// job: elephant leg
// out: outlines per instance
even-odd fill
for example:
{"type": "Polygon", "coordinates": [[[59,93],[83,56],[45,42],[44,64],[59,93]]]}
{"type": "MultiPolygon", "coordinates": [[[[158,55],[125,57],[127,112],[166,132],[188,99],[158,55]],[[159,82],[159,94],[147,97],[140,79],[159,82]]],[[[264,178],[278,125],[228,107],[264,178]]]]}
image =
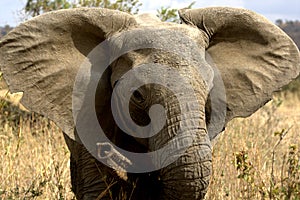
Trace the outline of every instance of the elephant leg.
{"type": "Polygon", "coordinates": [[[114,199],[112,196],[111,188],[116,181],[110,173],[110,169],[95,159],[86,149],[83,145],[77,142],[72,140],[64,134],[65,140],[71,153],[70,164],[72,189],[78,200],[93,199],[114,199]]]}
{"type": "MultiPolygon", "coordinates": [[[[78,200],[93,199],[125,200],[123,199],[138,200],[143,199],[147,200],[158,199],[157,197],[159,189],[159,185],[157,179],[157,172],[141,174],[129,173],[127,175],[127,180],[125,180],[116,173],[116,171],[103,164],[91,155],[83,145],[71,139],[64,133],[65,140],[71,153],[70,164],[72,189],[75,195],[78,200]]],[[[126,144],[129,151],[141,152],[145,151],[144,147],[133,139],[125,134],[116,130],[116,135],[118,135],[118,140],[115,142],[122,147],[125,148],[120,141],[126,141],[126,144]]]]}

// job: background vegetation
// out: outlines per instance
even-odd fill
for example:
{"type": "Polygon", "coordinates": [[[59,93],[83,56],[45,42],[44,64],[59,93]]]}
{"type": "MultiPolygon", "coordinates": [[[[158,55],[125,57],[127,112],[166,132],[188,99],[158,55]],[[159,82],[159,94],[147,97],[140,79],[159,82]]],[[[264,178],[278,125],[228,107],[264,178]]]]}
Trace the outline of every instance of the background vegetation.
{"type": "MultiPolygon", "coordinates": [[[[229,200],[242,199],[276,199],[299,200],[300,196],[300,139],[299,135],[300,125],[300,77],[286,88],[282,92],[277,94],[274,100],[247,119],[236,119],[232,121],[218,139],[214,146],[213,157],[213,175],[206,199],[213,199],[217,200],[224,199],[229,200]]],[[[39,115],[27,111],[17,103],[21,95],[12,95],[7,92],[5,83],[1,81],[0,86],[0,135],[0,194],[0,199],[75,199],[71,191],[69,165],[69,153],[61,132],[52,122],[39,115]]],[[[130,1],[83,0],[74,1],[60,0],[28,0],[25,10],[29,17],[37,15],[52,10],[82,6],[97,6],[118,9],[137,14],[141,5],[138,0],[130,1]]],[[[276,24],[290,35],[299,46],[300,39],[300,21],[287,21],[277,20],[276,24]]],[[[177,10],[168,7],[157,10],[157,14],[163,21],[178,21],[177,10]]],[[[10,31],[12,27],[6,26],[0,28],[0,37],[10,31]]]]}

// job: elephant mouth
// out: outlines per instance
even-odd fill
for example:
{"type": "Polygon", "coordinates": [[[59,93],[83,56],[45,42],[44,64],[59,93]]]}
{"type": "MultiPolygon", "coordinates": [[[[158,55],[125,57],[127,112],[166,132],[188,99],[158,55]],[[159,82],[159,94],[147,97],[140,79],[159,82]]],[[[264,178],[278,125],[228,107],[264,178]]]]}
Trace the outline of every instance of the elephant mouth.
{"type": "Polygon", "coordinates": [[[115,169],[115,171],[119,177],[125,181],[128,179],[127,174],[125,169],[129,166],[132,165],[132,162],[127,158],[115,149],[111,144],[107,142],[102,142],[104,143],[97,143],[98,159],[103,162],[108,163],[115,169]]]}
{"type": "MultiPolygon", "coordinates": [[[[163,183],[161,179],[159,170],[153,172],[147,173],[127,173],[125,169],[129,166],[133,164],[131,161],[119,152],[109,143],[97,143],[98,154],[98,158],[103,161],[111,164],[114,169],[111,173],[121,181],[119,185],[113,188],[117,193],[123,190],[128,191],[132,191],[132,194],[140,199],[159,199],[162,193],[163,189],[163,183]]],[[[133,199],[138,199],[134,197],[133,197],[133,199]]]]}

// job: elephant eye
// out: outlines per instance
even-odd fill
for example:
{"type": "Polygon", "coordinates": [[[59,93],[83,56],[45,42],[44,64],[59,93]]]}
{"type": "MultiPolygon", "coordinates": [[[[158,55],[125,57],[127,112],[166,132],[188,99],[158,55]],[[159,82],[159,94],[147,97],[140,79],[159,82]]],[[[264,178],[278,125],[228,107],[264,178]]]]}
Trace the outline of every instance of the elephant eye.
{"type": "Polygon", "coordinates": [[[145,101],[145,100],[142,94],[137,90],[136,89],[133,93],[133,96],[135,100],[139,103],[141,103],[145,101]]]}

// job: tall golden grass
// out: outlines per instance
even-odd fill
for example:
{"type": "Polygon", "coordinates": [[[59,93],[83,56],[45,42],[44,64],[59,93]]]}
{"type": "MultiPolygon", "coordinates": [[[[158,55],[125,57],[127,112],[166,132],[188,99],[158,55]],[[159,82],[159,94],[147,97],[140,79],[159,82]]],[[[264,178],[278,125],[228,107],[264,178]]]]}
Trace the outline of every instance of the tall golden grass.
{"type": "Polygon", "coordinates": [[[231,121],[214,146],[213,155],[213,173],[210,185],[206,199],[213,199],[217,200],[222,199],[230,200],[247,199],[289,199],[300,200],[300,153],[299,149],[300,145],[300,139],[299,135],[300,127],[300,102],[298,96],[290,94],[277,97],[250,117],[245,119],[236,119],[231,121]]]}
{"type": "MultiPolygon", "coordinates": [[[[213,173],[206,199],[226,200],[247,199],[299,199],[300,193],[300,173],[299,150],[300,139],[299,135],[300,125],[300,100],[295,96],[281,96],[264,107],[247,119],[236,119],[231,121],[214,146],[213,157],[213,173]]],[[[0,125],[0,199],[75,199],[71,191],[69,165],[69,153],[61,132],[53,123],[37,115],[23,111],[2,100],[1,106],[0,125]]]]}
{"type": "Polygon", "coordinates": [[[64,142],[63,136],[60,130],[50,121],[38,115],[17,110],[19,108],[2,101],[1,109],[0,132],[0,158],[1,162],[0,167],[0,199],[74,199],[73,195],[71,191],[70,183],[69,164],[69,152],[64,142]]]}

